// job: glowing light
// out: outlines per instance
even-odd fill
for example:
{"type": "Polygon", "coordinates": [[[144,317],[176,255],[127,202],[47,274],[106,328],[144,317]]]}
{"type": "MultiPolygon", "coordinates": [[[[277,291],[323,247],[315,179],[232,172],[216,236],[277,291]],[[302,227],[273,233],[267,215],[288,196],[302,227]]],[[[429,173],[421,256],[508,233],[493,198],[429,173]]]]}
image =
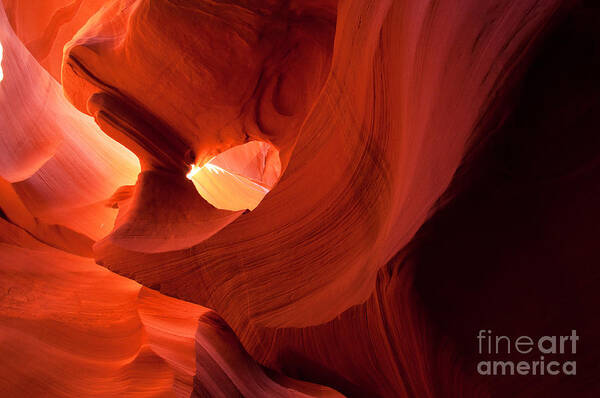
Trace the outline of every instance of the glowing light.
{"type": "Polygon", "coordinates": [[[201,167],[197,165],[194,164],[190,165],[190,170],[186,175],[186,176],[189,180],[193,180],[193,177],[201,171],[204,170],[217,174],[226,173],[227,171],[218,166],[215,165],[210,163],[210,161],[201,167]]]}
{"type": "Polygon", "coordinates": [[[211,172],[219,174],[220,173],[225,173],[225,170],[218,166],[214,165],[210,163],[206,163],[204,167],[211,172]]]}
{"type": "Polygon", "coordinates": [[[4,76],[3,73],[2,65],[3,53],[3,48],[1,42],[0,45],[0,82],[2,81],[4,76]]]}
{"type": "Polygon", "coordinates": [[[280,163],[278,153],[272,153],[273,149],[267,144],[251,142],[230,149],[217,155],[201,166],[192,163],[186,177],[192,181],[197,191],[205,200],[216,208],[230,211],[253,210],[262,200],[272,187],[280,173],[280,163]]]}
{"type": "Polygon", "coordinates": [[[190,171],[186,174],[186,177],[191,180],[192,180],[195,175],[201,170],[201,167],[198,166],[192,163],[190,171]]]}

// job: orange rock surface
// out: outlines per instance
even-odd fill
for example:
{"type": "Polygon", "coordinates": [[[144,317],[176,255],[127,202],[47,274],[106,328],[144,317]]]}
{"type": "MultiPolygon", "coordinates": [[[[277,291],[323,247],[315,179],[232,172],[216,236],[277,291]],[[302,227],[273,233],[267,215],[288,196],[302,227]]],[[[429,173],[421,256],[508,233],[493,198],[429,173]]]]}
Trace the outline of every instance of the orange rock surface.
{"type": "Polygon", "coordinates": [[[590,398],[600,391],[600,379],[592,374],[600,347],[593,342],[577,355],[580,377],[484,377],[477,373],[476,332],[488,328],[510,335],[560,335],[577,328],[583,341],[592,342],[600,329],[594,312],[598,229],[600,93],[600,10],[592,2],[561,0],[467,0],[463,1],[329,0],[63,0],[41,1],[3,0],[0,15],[3,75],[0,93],[0,396],[334,397],[563,397],[577,391],[590,398]]]}

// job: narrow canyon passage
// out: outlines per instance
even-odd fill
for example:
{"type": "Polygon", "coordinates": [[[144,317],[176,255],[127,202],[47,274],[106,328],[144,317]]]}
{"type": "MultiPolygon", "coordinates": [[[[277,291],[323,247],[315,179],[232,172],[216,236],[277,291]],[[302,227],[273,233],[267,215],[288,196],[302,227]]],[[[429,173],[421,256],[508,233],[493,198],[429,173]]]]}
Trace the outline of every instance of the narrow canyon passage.
{"type": "Polygon", "coordinates": [[[458,397],[596,397],[600,392],[597,305],[600,165],[600,9],[593,1],[573,0],[222,0],[0,0],[0,397],[458,397]],[[539,346],[527,353],[478,351],[478,335],[537,339],[572,334],[578,338],[577,351],[557,353],[539,346]],[[548,363],[576,362],[577,374],[520,373],[521,365],[548,363]],[[504,361],[504,374],[481,373],[481,361],[504,361]]]}

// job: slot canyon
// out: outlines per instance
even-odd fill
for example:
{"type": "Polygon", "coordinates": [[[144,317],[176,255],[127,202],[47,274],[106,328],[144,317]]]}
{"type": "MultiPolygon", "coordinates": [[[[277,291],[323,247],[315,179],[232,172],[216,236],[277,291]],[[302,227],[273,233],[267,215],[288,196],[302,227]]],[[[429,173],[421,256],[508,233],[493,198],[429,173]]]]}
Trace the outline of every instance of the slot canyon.
{"type": "Polygon", "coordinates": [[[0,397],[236,397],[597,398],[600,394],[600,3],[591,0],[0,0],[0,397]],[[514,363],[514,374],[482,373],[481,361],[514,363]],[[521,373],[524,364],[541,363],[538,369],[564,369],[556,374],[521,373]],[[543,336],[557,336],[560,351],[546,342],[521,350],[527,341],[544,341],[543,336]]]}

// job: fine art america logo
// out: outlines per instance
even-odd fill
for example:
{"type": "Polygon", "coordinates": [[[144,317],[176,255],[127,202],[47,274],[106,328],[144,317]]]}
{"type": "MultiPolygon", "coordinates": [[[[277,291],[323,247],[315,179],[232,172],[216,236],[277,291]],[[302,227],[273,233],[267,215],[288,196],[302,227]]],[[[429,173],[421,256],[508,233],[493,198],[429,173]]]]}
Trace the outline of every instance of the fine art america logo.
{"type": "Polygon", "coordinates": [[[507,336],[493,335],[492,330],[480,330],[477,336],[479,354],[489,356],[499,356],[515,354],[521,354],[525,355],[539,352],[540,358],[532,361],[492,360],[482,360],[477,365],[477,372],[482,375],[576,375],[576,361],[572,358],[576,354],[577,342],[579,338],[575,330],[571,330],[571,335],[565,336],[543,336],[537,339],[526,336],[521,336],[513,340],[507,336]],[[553,355],[552,360],[548,360],[544,355],[553,355]],[[553,360],[557,357],[562,360],[553,360]]]}

